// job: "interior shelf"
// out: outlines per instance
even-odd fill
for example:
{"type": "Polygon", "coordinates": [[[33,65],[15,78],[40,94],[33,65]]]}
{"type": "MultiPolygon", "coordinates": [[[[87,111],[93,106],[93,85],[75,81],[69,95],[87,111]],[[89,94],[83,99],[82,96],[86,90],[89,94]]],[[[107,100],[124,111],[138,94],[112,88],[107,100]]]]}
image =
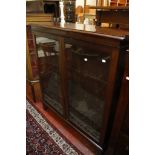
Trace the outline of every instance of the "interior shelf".
{"type": "Polygon", "coordinates": [[[106,83],[107,85],[107,82],[101,78],[101,79],[98,78],[94,76],[87,74],[85,74],[79,71],[68,67],[68,68],[70,71],[70,73],[74,74],[72,73],[77,73],[75,74],[82,77],[82,79],[90,79],[105,85],[106,83]]]}
{"type": "Polygon", "coordinates": [[[89,6],[89,9],[98,9],[111,10],[128,10],[129,8],[129,6],[89,6]]]}

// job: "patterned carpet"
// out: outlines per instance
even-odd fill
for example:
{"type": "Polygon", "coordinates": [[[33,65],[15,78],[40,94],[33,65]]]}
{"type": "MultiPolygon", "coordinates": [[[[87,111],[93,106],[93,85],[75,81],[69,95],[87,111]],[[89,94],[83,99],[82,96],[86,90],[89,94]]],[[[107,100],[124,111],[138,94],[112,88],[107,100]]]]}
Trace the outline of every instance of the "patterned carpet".
{"type": "Polygon", "coordinates": [[[82,153],[59,133],[56,129],[47,123],[47,122],[29,102],[27,101],[26,124],[26,154],[29,155],[82,155],[82,153]]]}

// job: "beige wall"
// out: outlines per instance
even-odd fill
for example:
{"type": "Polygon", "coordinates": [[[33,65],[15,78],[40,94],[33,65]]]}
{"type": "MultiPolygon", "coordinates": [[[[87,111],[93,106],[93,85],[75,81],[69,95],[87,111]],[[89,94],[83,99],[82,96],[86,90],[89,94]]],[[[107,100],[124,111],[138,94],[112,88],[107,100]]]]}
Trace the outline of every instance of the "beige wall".
{"type": "MultiPolygon", "coordinates": [[[[80,5],[83,6],[84,6],[84,0],[76,0],[76,7],[80,5]]],[[[87,4],[85,5],[95,5],[96,4],[96,0],[87,0],[87,4]]]]}

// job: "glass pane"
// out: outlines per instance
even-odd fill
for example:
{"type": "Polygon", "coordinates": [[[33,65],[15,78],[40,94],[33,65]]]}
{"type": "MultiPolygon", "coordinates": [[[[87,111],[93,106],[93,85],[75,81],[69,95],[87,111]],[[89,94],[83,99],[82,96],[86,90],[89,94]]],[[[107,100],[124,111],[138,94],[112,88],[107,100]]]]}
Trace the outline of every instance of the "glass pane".
{"type": "Polygon", "coordinates": [[[108,72],[109,67],[110,57],[107,53],[100,52],[96,49],[89,46],[91,45],[87,45],[84,47],[79,47],[78,42],[74,44],[70,43],[66,43],[65,46],[65,52],[67,56],[67,70],[69,89],[68,87],[69,105],[69,120],[79,128],[82,130],[91,137],[98,142],[99,142],[100,133],[102,125],[104,104],[104,95],[108,72]]]}
{"type": "Polygon", "coordinates": [[[61,99],[62,97],[60,87],[60,82],[59,63],[59,56],[60,52],[59,47],[59,41],[42,37],[36,37],[37,50],[38,54],[38,59],[39,71],[42,89],[43,95],[44,103],[49,105],[50,106],[51,106],[57,111],[62,114],[63,114],[63,109],[61,103],[61,99]]]}

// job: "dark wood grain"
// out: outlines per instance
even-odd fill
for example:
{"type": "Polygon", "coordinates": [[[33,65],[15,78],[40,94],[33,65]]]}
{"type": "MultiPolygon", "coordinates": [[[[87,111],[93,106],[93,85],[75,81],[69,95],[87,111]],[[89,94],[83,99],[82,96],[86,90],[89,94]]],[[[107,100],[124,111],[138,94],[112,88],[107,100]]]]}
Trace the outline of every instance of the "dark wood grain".
{"type": "Polygon", "coordinates": [[[128,155],[129,153],[129,81],[125,78],[129,77],[129,59],[128,52],[126,52],[125,65],[124,73],[122,81],[121,90],[118,104],[117,109],[115,116],[115,121],[114,119],[113,127],[110,138],[108,148],[106,154],[107,155],[120,155],[118,154],[128,155]]]}
{"type": "Polygon", "coordinates": [[[117,40],[124,40],[129,34],[128,30],[119,29],[107,28],[102,28],[94,25],[90,25],[78,24],[67,23],[63,25],[62,25],[59,23],[49,23],[47,24],[31,24],[33,31],[37,30],[37,28],[39,32],[40,31],[43,29],[44,29],[44,32],[53,33],[49,31],[57,31],[57,30],[61,31],[68,33],[72,33],[76,32],[80,34],[84,34],[93,36],[97,36],[109,38],[113,38],[117,40]]]}
{"type": "MultiPolygon", "coordinates": [[[[97,150],[103,151],[107,143],[106,137],[110,136],[111,127],[114,117],[112,113],[113,111],[115,112],[117,108],[117,99],[119,94],[120,84],[116,85],[117,81],[119,84],[122,78],[121,73],[123,68],[122,66],[124,61],[122,56],[122,52],[128,47],[128,36],[129,34],[127,30],[118,29],[110,28],[102,28],[95,26],[90,26],[86,27],[85,25],[68,24],[62,25],[58,23],[49,23],[47,24],[32,24],[31,26],[32,32],[34,36],[39,36],[54,39],[59,41],[60,47],[59,60],[60,82],[61,92],[62,98],[61,103],[63,106],[64,114],[63,116],[58,114],[61,119],[65,122],[74,129],[80,133],[81,137],[87,139],[87,143],[93,144],[94,148],[95,146],[97,150]],[[69,81],[67,76],[68,70],[66,62],[66,54],[65,43],[68,43],[86,50],[90,51],[94,54],[99,52],[110,57],[109,66],[105,69],[107,70],[106,74],[107,80],[106,82],[107,84],[102,95],[104,99],[104,104],[102,120],[102,127],[100,133],[100,138],[99,142],[94,141],[88,134],[77,127],[77,126],[70,122],[69,118],[70,106],[68,90],[68,85],[69,81]]],[[[55,112],[52,107],[48,105],[48,108],[55,112]]]]}

